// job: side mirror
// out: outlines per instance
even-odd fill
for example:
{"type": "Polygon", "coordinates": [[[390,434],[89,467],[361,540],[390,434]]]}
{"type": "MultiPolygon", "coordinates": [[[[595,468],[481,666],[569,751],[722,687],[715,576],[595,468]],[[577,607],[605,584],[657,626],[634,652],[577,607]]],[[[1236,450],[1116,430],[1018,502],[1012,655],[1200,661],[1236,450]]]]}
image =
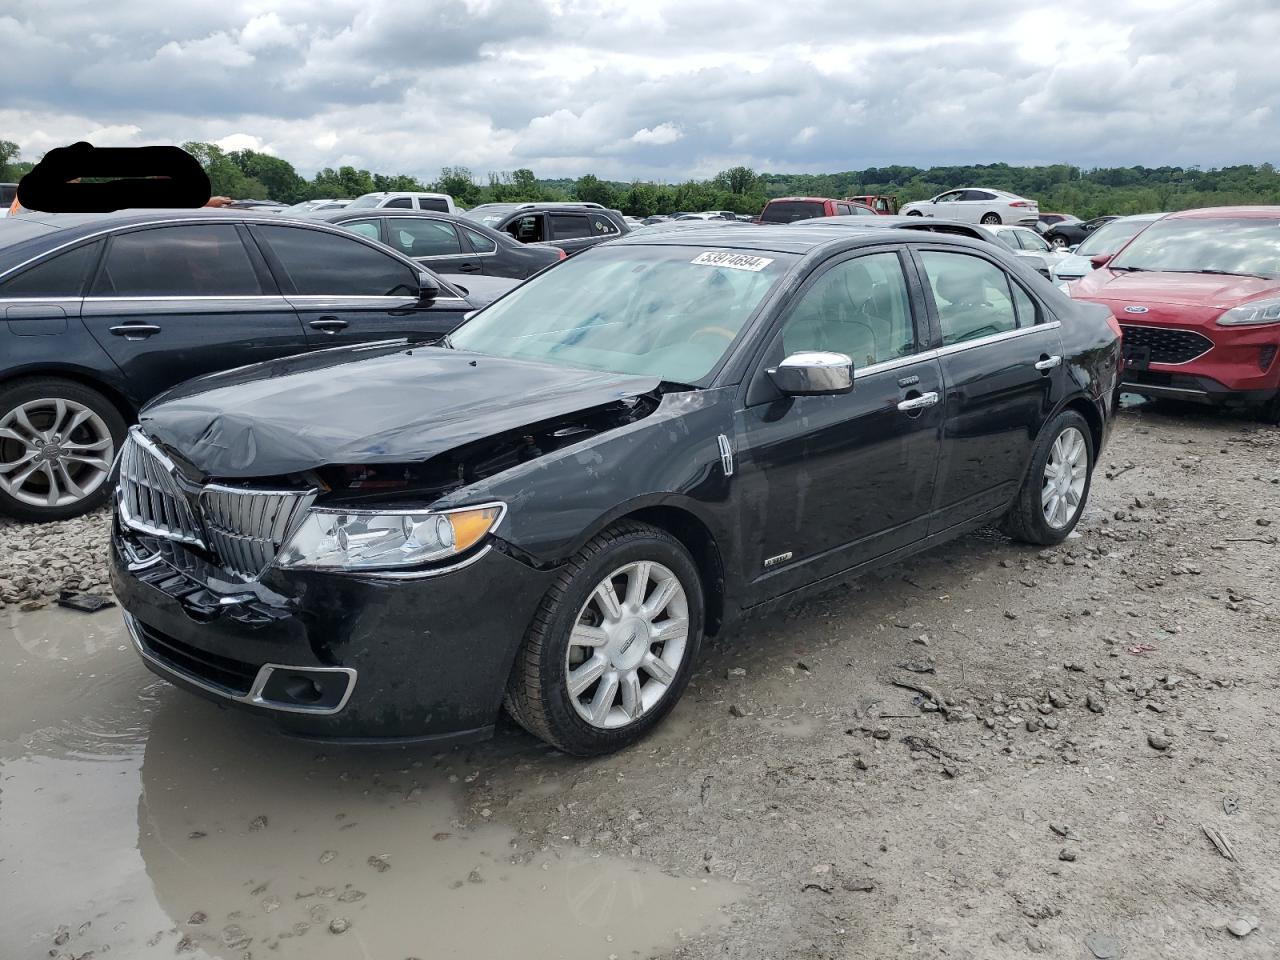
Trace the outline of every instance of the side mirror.
{"type": "Polygon", "coordinates": [[[1091,264],[1094,269],[1102,268],[1108,264],[1112,258],[1112,255],[1108,254],[1099,254],[1089,258],[1091,264]]]}
{"type": "Polygon", "coordinates": [[[929,202],[933,204],[937,204],[938,200],[935,196],[935,198],[931,198],[929,202]]]}
{"type": "Polygon", "coordinates": [[[1078,248],[1079,244],[1072,244],[1067,246],[1067,252],[1074,254],[1078,248]]]}
{"type": "Polygon", "coordinates": [[[427,273],[419,273],[419,298],[420,302],[426,303],[434,301],[439,296],[441,288],[434,277],[427,273]]]}
{"type": "Polygon", "coordinates": [[[826,352],[799,352],[786,357],[777,367],[769,368],[766,372],[780,391],[790,396],[845,394],[853,390],[853,363],[849,356],[840,353],[826,352]]]}

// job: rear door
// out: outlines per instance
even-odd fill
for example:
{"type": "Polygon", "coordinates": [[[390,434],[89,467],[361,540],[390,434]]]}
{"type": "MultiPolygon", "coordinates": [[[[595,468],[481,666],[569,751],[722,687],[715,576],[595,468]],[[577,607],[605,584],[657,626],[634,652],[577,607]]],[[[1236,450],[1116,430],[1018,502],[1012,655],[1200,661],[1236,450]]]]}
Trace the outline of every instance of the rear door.
{"type": "Polygon", "coordinates": [[[427,217],[403,217],[389,216],[385,219],[386,231],[385,242],[395,250],[438,273],[481,273],[482,264],[461,237],[455,225],[449,221],[427,217]]]}
{"type": "Polygon", "coordinates": [[[945,385],[943,437],[935,500],[935,515],[930,534],[1008,505],[1021,484],[1039,431],[1065,390],[1059,324],[1016,278],[997,262],[974,251],[920,247],[917,251],[930,310],[941,336],[940,358],[945,385]]]}
{"type": "Polygon", "coordinates": [[[286,298],[296,308],[311,347],[324,347],[402,337],[417,341],[436,340],[457,326],[470,307],[457,291],[442,282],[441,296],[425,304],[418,297],[418,268],[357,236],[294,225],[254,224],[251,230],[286,298]]]}
{"type": "Polygon", "coordinates": [[[547,214],[549,227],[548,241],[571,255],[598,242],[594,237],[591,225],[585,213],[551,212],[547,214]]]}
{"type": "Polygon", "coordinates": [[[136,396],[148,398],[179,382],[211,372],[306,351],[307,339],[292,307],[277,288],[260,255],[248,241],[244,226],[230,222],[203,222],[141,228],[112,234],[82,307],[82,318],[89,330],[122,371],[136,396]]]}

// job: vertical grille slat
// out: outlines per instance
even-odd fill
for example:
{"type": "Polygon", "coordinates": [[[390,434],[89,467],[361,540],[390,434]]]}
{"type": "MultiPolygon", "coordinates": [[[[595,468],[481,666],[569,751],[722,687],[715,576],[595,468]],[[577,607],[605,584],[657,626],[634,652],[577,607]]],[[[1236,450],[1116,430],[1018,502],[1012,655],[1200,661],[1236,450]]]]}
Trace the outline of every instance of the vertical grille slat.
{"type": "Polygon", "coordinates": [[[205,546],[202,528],[185,493],[175,477],[173,463],[135,428],[130,432],[121,454],[119,485],[117,491],[117,504],[121,520],[128,527],[150,535],[205,546]]]}
{"type": "Polygon", "coordinates": [[[264,491],[209,484],[201,494],[201,507],[214,549],[224,564],[235,572],[248,578],[255,578],[274,560],[289,533],[292,522],[314,499],[315,491],[264,491]]]}

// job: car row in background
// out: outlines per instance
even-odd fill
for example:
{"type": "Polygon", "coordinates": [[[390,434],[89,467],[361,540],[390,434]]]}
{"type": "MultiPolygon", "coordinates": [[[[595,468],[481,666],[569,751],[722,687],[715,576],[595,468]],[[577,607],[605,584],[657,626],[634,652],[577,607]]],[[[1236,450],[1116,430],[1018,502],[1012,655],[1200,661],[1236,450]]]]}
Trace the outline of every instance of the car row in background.
{"type": "MultiPolygon", "coordinates": [[[[0,222],[0,418],[0,511],[27,520],[58,520],[85,512],[106,499],[105,478],[129,424],[146,401],[177,383],[231,367],[326,348],[394,338],[428,342],[449,333],[469,313],[511,289],[518,281],[494,277],[442,278],[401,253],[381,242],[316,219],[294,219],[257,211],[195,210],[46,215],[30,212],[0,222]]],[[[252,425],[241,435],[209,440],[244,449],[252,448],[252,425]]]]}
{"type": "Polygon", "coordinates": [[[1076,219],[1067,220],[1047,225],[1043,231],[1043,235],[1047,241],[1056,247],[1065,248],[1082,243],[1084,239],[1094,232],[1117,218],[1113,215],[1097,217],[1083,221],[1076,219]]]}
{"type": "Polygon", "coordinates": [[[877,216],[877,211],[869,206],[851,201],[817,197],[785,197],[768,200],[756,222],[763,224],[787,224],[812,219],[842,216],[877,216]]]}
{"type": "Polygon", "coordinates": [[[1151,223],[1166,214],[1160,213],[1150,213],[1110,219],[1092,232],[1079,244],[1065,248],[1066,254],[1054,264],[1052,279],[1067,291],[1070,283],[1083,277],[1095,268],[1094,257],[1110,257],[1151,223]]]}
{"type": "Polygon", "coordinates": [[[546,244],[522,244],[507,233],[493,229],[477,221],[442,212],[402,210],[385,207],[371,211],[345,209],[314,214],[314,218],[342,227],[384,244],[438,273],[477,275],[523,279],[566,257],[565,250],[546,244]]]}
{"type": "Polygon", "coordinates": [[[961,188],[942,193],[929,200],[909,203],[901,208],[900,213],[909,216],[941,217],[947,219],[991,225],[1006,224],[1021,224],[1033,226],[1040,216],[1038,202],[1004,191],[985,188],[961,188]]]}
{"type": "Polygon", "coordinates": [[[1269,423],[1280,417],[1280,206],[1202,208],[1167,214],[1145,223],[1112,255],[1101,253],[1091,259],[1096,268],[1068,286],[1073,299],[1105,305],[1122,322],[1125,362],[1122,389],[1146,397],[1202,402],[1252,410],[1269,423]]]}

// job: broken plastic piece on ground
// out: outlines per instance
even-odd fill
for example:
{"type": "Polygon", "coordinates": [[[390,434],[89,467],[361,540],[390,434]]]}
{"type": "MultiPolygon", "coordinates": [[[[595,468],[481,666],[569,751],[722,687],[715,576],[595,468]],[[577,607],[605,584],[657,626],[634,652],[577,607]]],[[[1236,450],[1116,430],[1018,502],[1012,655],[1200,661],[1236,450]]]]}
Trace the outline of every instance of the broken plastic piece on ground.
{"type": "Polygon", "coordinates": [[[1136,656],[1141,656],[1149,652],[1155,651],[1156,647],[1152,644],[1140,643],[1127,648],[1127,652],[1136,656]]]}
{"type": "Polygon", "coordinates": [[[58,605],[88,613],[96,612],[116,605],[114,601],[108,598],[95,595],[68,590],[62,590],[56,601],[58,605]]]}

